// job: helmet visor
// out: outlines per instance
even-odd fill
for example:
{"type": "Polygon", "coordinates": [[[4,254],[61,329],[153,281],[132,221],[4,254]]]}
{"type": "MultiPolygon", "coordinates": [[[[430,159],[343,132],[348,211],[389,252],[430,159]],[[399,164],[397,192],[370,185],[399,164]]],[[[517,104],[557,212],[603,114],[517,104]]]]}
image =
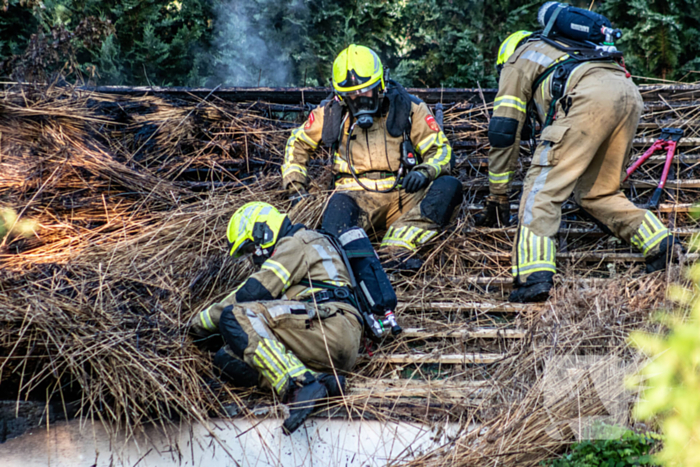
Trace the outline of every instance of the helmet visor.
{"type": "Polygon", "coordinates": [[[230,253],[235,258],[240,258],[240,257],[254,253],[256,250],[256,246],[254,242],[248,239],[247,238],[234,252],[233,247],[230,253]]]}

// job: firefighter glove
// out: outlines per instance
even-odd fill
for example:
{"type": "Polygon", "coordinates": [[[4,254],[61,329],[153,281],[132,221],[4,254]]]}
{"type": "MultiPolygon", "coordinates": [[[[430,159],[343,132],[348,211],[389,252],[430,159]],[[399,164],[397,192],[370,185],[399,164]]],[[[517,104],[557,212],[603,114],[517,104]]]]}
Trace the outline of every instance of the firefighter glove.
{"type": "Polygon", "coordinates": [[[288,198],[291,203],[291,207],[293,207],[297,204],[303,199],[310,196],[305,186],[299,183],[294,182],[289,185],[287,189],[288,193],[288,198]]]}
{"type": "Polygon", "coordinates": [[[414,169],[405,177],[402,184],[407,194],[408,193],[414,193],[424,188],[428,185],[430,181],[428,176],[419,169],[414,169]]]}
{"type": "Polygon", "coordinates": [[[505,227],[509,225],[510,217],[510,205],[507,196],[501,195],[490,195],[486,201],[484,209],[474,216],[474,222],[476,226],[485,227],[505,227]]]}

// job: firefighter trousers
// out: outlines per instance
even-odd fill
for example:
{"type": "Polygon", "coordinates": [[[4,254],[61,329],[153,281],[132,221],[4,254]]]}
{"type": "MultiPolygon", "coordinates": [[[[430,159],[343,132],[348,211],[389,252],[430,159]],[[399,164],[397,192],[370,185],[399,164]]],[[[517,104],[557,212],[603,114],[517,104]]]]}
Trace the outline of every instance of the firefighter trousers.
{"type": "Polygon", "coordinates": [[[593,69],[586,74],[576,86],[562,98],[557,106],[557,119],[544,129],[525,179],[519,212],[519,228],[513,248],[513,272],[516,286],[525,282],[530,274],[540,271],[556,272],[554,236],[559,228],[561,220],[561,204],[573,193],[576,203],[618,237],[633,244],[647,256],[657,253],[659,243],[670,233],[652,212],[637,207],[626,198],[620,187],[643,106],[642,100],[635,84],[621,73],[613,73],[603,69],[593,69]]]}
{"type": "Polygon", "coordinates": [[[401,248],[414,251],[437,235],[439,230],[448,224],[456,208],[462,202],[462,189],[461,182],[452,176],[441,176],[427,187],[411,194],[407,193],[402,189],[397,189],[387,193],[370,192],[363,189],[341,191],[337,189],[330,199],[323,215],[322,230],[339,235],[350,227],[359,226],[365,230],[370,237],[375,239],[385,232],[379,249],[401,248]]]}
{"type": "Polygon", "coordinates": [[[346,373],[352,369],[358,356],[363,328],[357,311],[349,304],[337,302],[330,302],[319,304],[282,300],[250,302],[227,306],[222,312],[219,324],[220,331],[231,352],[259,373],[262,383],[267,382],[281,398],[297,383],[302,383],[312,376],[314,371],[346,373]]]}

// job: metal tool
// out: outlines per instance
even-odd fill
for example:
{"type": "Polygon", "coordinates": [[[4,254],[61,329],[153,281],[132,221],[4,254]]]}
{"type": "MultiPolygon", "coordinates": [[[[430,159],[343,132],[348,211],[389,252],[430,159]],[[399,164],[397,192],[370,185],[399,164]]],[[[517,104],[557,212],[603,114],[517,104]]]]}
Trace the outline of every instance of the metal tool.
{"type": "Polygon", "coordinates": [[[629,176],[647,160],[652,154],[658,150],[667,150],[666,159],[661,177],[658,186],[655,190],[649,203],[649,207],[654,208],[658,207],[671,166],[678,143],[684,134],[684,130],[679,128],[663,128],[660,136],[646,152],[632,165],[626,171],[627,175],[623,181],[626,181],[629,176]]]}

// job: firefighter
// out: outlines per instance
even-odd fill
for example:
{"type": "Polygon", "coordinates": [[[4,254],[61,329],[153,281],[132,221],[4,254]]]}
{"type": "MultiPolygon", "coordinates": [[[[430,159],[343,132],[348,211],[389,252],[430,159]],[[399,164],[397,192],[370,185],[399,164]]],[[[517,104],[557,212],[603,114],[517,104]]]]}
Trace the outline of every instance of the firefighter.
{"type": "Polygon", "coordinates": [[[345,385],[344,374],[352,369],[358,355],[363,328],[362,316],[358,311],[347,289],[351,281],[342,257],[325,236],[300,224],[292,225],[288,217],[269,204],[252,201],[236,211],[229,222],[226,236],[231,245],[230,254],[236,257],[251,255],[254,263],[261,268],[223,300],[203,310],[192,320],[191,331],[201,339],[219,331],[226,344],[214,357],[214,363],[237,387],[248,387],[259,383],[272,388],[281,400],[290,404],[290,414],[283,424],[283,431],[289,435],[299,427],[322,398],[341,396],[345,385]]]}
{"type": "Polygon", "coordinates": [[[386,230],[379,248],[385,267],[400,269],[418,269],[423,262],[413,254],[448,224],[455,209],[462,201],[462,185],[457,179],[448,175],[454,163],[452,150],[444,134],[427,105],[392,80],[385,81],[382,64],[375,52],[365,46],[351,45],[338,55],[333,64],[333,98],[323,103],[311,112],[305,124],[293,131],[286,145],[284,163],[282,167],[283,184],[293,202],[306,195],[308,186],[307,163],[311,155],[320,144],[330,147],[333,155],[334,192],[324,212],[322,223],[323,230],[335,234],[352,225],[359,225],[373,236],[386,230]]]}
{"type": "Polygon", "coordinates": [[[620,190],[621,178],[629,159],[630,150],[643,107],[640,93],[625,69],[598,49],[590,49],[591,60],[586,59],[585,51],[575,60],[566,52],[569,42],[559,36],[555,41],[547,35],[518,31],[507,38],[500,47],[497,61],[500,73],[499,88],[489,126],[489,195],[484,210],[475,216],[475,225],[490,227],[507,225],[510,211],[508,196],[527,120],[532,116],[538,120],[543,128],[524,182],[518,217],[518,228],[512,254],[514,289],[509,298],[513,302],[544,301],[548,297],[556,270],[554,237],[561,222],[561,204],[573,193],[576,204],[608,232],[634,245],[645,255],[647,273],[664,269],[671,258],[675,241],[665,226],[651,211],[638,208],[620,190]]]}

